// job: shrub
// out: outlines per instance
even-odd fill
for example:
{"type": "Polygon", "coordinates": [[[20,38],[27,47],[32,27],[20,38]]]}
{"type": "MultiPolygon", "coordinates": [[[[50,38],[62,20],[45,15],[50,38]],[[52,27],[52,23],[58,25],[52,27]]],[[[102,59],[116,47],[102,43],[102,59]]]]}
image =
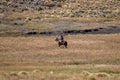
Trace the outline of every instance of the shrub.
{"type": "Polygon", "coordinates": [[[53,0],[51,1],[56,1],[61,2],[62,1],[63,2],[67,0],[53,0]]]}

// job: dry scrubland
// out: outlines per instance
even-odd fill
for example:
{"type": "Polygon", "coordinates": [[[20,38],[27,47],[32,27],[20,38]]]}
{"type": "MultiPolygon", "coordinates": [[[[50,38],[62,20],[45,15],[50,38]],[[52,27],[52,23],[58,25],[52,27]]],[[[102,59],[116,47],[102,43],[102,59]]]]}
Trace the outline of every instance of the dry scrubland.
{"type": "Polygon", "coordinates": [[[98,34],[99,35],[85,34],[82,34],[78,35],[66,35],[65,38],[68,42],[69,44],[67,49],[62,47],[60,49],[58,46],[54,39],[55,39],[56,36],[44,36],[18,37],[0,37],[0,79],[3,80],[62,80],[112,80],[120,80],[120,50],[120,40],[120,34],[106,34],[102,35],[98,34]]]}
{"type": "Polygon", "coordinates": [[[40,14],[39,18],[49,18],[53,17],[51,18],[58,17],[56,18],[65,17],[83,17],[83,18],[87,17],[91,18],[92,17],[99,18],[103,17],[101,18],[111,18],[118,19],[120,18],[119,13],[120,15],[120,1],[118,0],[96,0],[98,1],[94,0],[16,0],[18,1],[14,0],[1,0],[0,7],[0,11],[1,13],[5,13],[9,15],[11,13],[11,12],[16,13],[16,12],[21,13],[29,11],[31,12],[38,11],[40,12],[40,14]],[[10,13],[8,13],[9,11],[10,13]]]}
{"type": "MultiPolygon", "coordinates": [[[[50,27],[50,25],[55,24],[59,21],[72,22],[89,23],[100,22],[115,21],[119,21],[120,19],[120,1],[118,0],[78,0],[0,0],[0,36],[8,36],[8,34],[13,36],[25,34],[29,32],[36,31],[36,32],[47,31],[51,31],[60,30],[67,29],[65,30],[70,30],[72,29],[68,27],[66,28],[55,28],[54,26],[50,27]]],[[[74,29],[81,29],[80,26],[75,26],[77,27],[71,28],[74,29]]],[[[94,26],[90,27],[89,25],[89,29],[99,27],[101,26],[94,26]]],[[[85,29],[86,29],[85,25],[84,28],[85,29]]],[[[61,25],[63,24],[61,23],[60,23],[61,25]]],[[[88,27],[87,28],[88,30],[88,27]]]]}
{"type": "Polygon", "coordinates": [[[48,31],[65,30],[63,29],[70,30],[83,30],[103,27],[104,28],[112,26],[113,27],[119,27],[120,23],[119,24],[120,16],[120,0],[63,0],[0,0],[0,57],[0,80],[120,80],[120,34],[103,34],[105,35],[99,34],[94,35],[92,34],[66,35],[65,38],[68,42],[68,48],[58,47],[57,42],[55,42],[55,36],[35,36],[23,37],[22,35],[28,32],[37,31],[39,32],[44,31],[48,31]],[[72,27],[62,27],[58,28],[49,25],[55,23],[60,25],[64,23],[58,23],[61,21],[68,23],[66,24],[74,22],[83,23],[87,25],[72,27]],[[16,35],[20,37],[12,37],[16,35]],[[111,20],[113,22],[107,22],[111,20]],[[101,23],[99,24],[93,24],[95,23],[101,23]],[[4,37],[8,35],[10,37],[4,37]],[[88,25],[91,24],[92,26],[88,25]]]}

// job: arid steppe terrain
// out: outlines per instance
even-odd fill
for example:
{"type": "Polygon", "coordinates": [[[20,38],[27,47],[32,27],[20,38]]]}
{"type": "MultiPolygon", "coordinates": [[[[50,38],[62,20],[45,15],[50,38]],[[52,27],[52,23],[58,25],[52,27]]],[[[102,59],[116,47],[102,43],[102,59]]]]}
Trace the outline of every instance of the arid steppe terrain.
{"type": "Polygon", "coordinates": [[[14,80],[12,79],[19,80],[47,80],[62,80],[60,79],[67,80],[67,79],[74,80],[98,80],[102,79],[104,80],[108,80],[108,76],[111,80],[119,80],[120,68],[120,46],[120,41],[119,43],[120,38],[120,34],[95,34],[97,35],[89,34],[80,34],[78,35],[66,35],[65,38],[68,42],[68,48],[60,47],[59,48],[56,41],[55,43],[55,40],[56,36],[39,36],[19,37],[0,37],[0,69],[3,80],[14,80]],[[22,77],[19,76],[23,75],[22,76],[22,77]],[[90,75],[92,74],[93,76],[90,75]]]}
{"type": "Polygon", "coordinates": [[[120,80],[120,0],[0,0],[0,80],[120,80]],[[63,33],[66,41],[68,42],[68,47],[64,48],[63,46],[59,47],[57,42],[54,40],[62,33],[63,33]]]}

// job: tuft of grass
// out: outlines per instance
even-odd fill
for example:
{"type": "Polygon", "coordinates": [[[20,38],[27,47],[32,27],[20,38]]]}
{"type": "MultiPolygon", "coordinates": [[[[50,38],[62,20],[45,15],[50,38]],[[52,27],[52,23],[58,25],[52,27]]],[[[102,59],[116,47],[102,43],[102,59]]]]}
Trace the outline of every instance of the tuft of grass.
{"type": "Polygon", "coordinates": [[[82,75],[86,77],[90,75],[91,75],[91,73],[87,71],[82,71],[81,74],[82,75]]]}
{"type": "Polygon", "coordinates": [[[18,73],[18,77],[21,79],[29,79],[29,72],[25,71],[19,71],[18,73]]]}
{"type": "Polygon", "coordinates": [[[4,72],[0,72],[0,79],[3,80],[10,80],[10,75],[9,77],[8,73],[4,72]]]}
{"type": "Polygon", "coordinates": [[[26,71],[22,71],[18,72],[18,75],[26,75],[30,74],[26,71]]]}
{"type": "Polygon", "coordinates": [[[98,72],[100,73],[95,73],[96,77],[108,77],[109,79],[110,75],[104,72],[105,73],[102,72],[98,72]]]}
{"type": "Polygon", "coordinates": [[[35,73],[39,73],[41,71],[37,69],[36,69],[31,72],[35,73]]]}
{"type": "Polygon", "coordinates": [[[13,76],[17,76],[19,75],[15,72],[12,72],[8,75],[13,76]]]}

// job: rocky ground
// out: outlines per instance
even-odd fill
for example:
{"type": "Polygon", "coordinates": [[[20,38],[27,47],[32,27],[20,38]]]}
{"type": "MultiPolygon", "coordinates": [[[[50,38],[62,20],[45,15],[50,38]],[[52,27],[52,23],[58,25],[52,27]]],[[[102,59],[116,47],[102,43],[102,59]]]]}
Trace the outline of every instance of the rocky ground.
{"type": "Polygon", "coordinates": [[[19,12],[21,13],[27,11],[32,11],[30,12],[36,11],[40,11],[41,14],[39,14],[43,17],[99,17],[116,18],[120,18],[120,1],[118,0],[96,0],[98,1],[94,0],[2,0],[0,3],[0,11],[1,13],[10,12],[19,12]]]}

